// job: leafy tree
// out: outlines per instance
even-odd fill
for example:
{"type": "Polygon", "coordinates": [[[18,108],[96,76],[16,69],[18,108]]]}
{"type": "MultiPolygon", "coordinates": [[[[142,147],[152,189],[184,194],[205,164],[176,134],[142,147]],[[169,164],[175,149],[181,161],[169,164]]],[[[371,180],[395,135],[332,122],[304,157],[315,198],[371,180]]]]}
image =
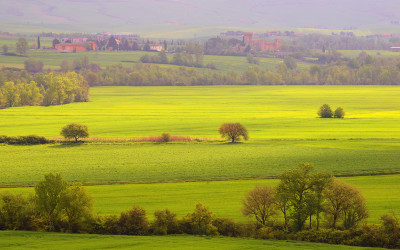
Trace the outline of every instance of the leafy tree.
{"type": "Polygon", "coordinates": [[[61,210],[60,204],[62,198],[62,194],[67,188],[67,183],[62,178],[60,174],[53,174],[51,173],[44,176],[44,179],[39,182],[35,187],[35,194],[34,199],[36,206],[38,210],[43,216],[47,218],[49,227],[50,230],[54,229],[54,222],[61,210]]]}
{"type": "Polygon", "coordinates": [[[130,235],[146,235],[148,231],[149,227],[149,223],[147,219],[145,210],[141,207],[137,206],[133,206],[132,209],[121,213],[118,224],[119,224],[121,233],[123,234],[130,235]]]}
{"type": "MultiPolygon", "coordinates": [[[[333,175],[330,173],[325,173],[321,172],[323,173],[317,173],[313,175],[313,179],[312,181],[314,185],[313,189],[314,193],[314,201],[313,203],[317,220],[317,230],[319,229],[320,221],[320,213],[324,211],[324,203],[326,198],[325,198],[323,193],[325,189],[330,186],[333,180],[333,175]]],[[[311,217],[312,213],[310,216],[310,220],[311,222],[311,217]]],[[[310,227],[311,229],[311,224],[310,227]]]]}
{"type": "Polygon", "coordinates": [[[54,49],[56,47],[54,46],[60,43],[60,42],[56,37],[55,39],[53,39],[52,43],[54,49]]]}
{"type": "Polygon", "coordinates": [[[75,139],[75,142],[78,142],[79,138],[85,138],[89,137],[88,127],[85,125],[73,123],[72,123],[63,127],[60,133],[64,138],[69,139],[75,139]]]}
{"type": "Polygon", "coordinates": [[[165,52],[166,51],[162,51],[158,53],[158,56],[161,64],[168,64],[168,58],[165,52]]]}
{"type": "Polygon", "coordinates": [[[61,195],[60,204],[60,208],[63,209],[67,218],[69,231],[73,232],[77,232],[85,229],[84,227],[85,223],[87,225],[92,219],[93,202],[91,197],[83,186],[79,184],[69,186],[67,189],[65,189],[61,195]]]}
{"type": "Polygon", "coordinates": [[[2,95],[2,99],[1,103],[6,107],[11,107],[18,106],[20,101],[20,97],[19,95],[18,88],[15,86],[14,82],[5,82],[3,86],[1,87],[0,91],[2,95]]]}
{"type": "Polygon", "coordinates": [[[26,214],[29,205],[27,200],[23,198],[21,194],[13,194],[5,192],[0,195],[0,228],[4,229],[13,230],[20,230],[25,229],[27,225],[26,226],[27,214],[26,214]]]}
{"type": "Polygon", "coordinates": [[[325,210],[328,220],[333,228],[337,228],[337,223],[341,218],[343,221],[343,226],[347,229],[355,226],[359,222],[364,219],[368,217],[368,213],[366,207],[364,199],[356,188],[348,184],[341,181],[335,179],[331,185],[324,190],[324,194],[327,200],[325,210]]]}
{"type": "Polygon", "coordinates": [[[323,104],[320,108],[318,112],[319,117],[322,118],[331,118],[333,117],[333,113],[329,105],[327,104],[323,104]]]}
{"type": "Polygon", "coordinates": [[[186,215],[182,220],[182,223],[184,228],[184,232],[187,233],[199,235],[217,235],[217,228],[213,225],[214,219],[215,221],[216,216],[208,207],[204,206],[200,203],[197,203],[194,212],[186,215]]]}
{"type": "Polygon", "coordinates": [[[21,56],[25,56],[27,52],[28,48],[28,42],[25,38],[21,37],[20,37],[16,43],[16,50],[17,54],[19,54],[21,56]]]}
{"type": "Polygon", "coordinates": [[[334,112],[334,118],[344,118],[345,114],[345,112],[343,108],[342,107],[338,107],[334,112]]]}
{"type": "Polygon", "coordinates": [[[303,229],[305,221],[309,215],[308,210],[308,205],[307,201],[309,201],[311,195],[313,195],[312,189],[314,185],[313,178],[311,172],[314,168],[312,164],[306,163],[301,163],[296,169],[283,172],[279,177],[280,181],[277,187],[277,195],[281,197],[285,197],[287,203],[290,207],[290,216],[293,221],[294,228],[297,232],[303,229]]]}
{"type": "Polygon", "coordinates": [[[284,62],[287,68],[291,69],[295,69],[297,68],[297,64],[296,59],[292,58],[294,57],[288,56],[284,58],[284,62]]]}
{"type": "Polygon", "coordinates": [[[170,212],[170,210],[166,209],[164,210],[159,210],[155,211],[154,215],[155,219],[152,224],[152,228],[153,228],[155,234],[165,235],[168,234],[178,233],[179,231],[179,226],[177,216],[175,213],[170,212]]]}
{"type": "Polygon", "coordinates": [[[90,72],[86,74],[85,79],[85,80],[89,85],[90,86],[96,86],[98,85],[98,81],[99,81],[98,77],[96,73],[90,71],[90,72]]]}
{"type": "Polygon", "coordinates": [[[274,195],[274,191],[272,187],[266,186],[260,187],[262,186],[256,186],[255,188],[249,191],[246,197],[242,202],[243,206],[242,211],[243,215],[248,216],[254,216],[257,222],[262,225],[266,226],[269,218],[276,214],[275,200],[274,195]]]}
{"type": "Polygon", "coordinates": [[[60,68],[61,72],[65,72],[64,73],[69,71],[69,64],[68,59],[67,61],[66,59],[62,61],[60,65],[60,68]]]}
{"type": "Polygon", "coordinates": [[[218,130],[222,137],[222,138],[226,138],[230,140],[233,143],[240,140],[241,136],[244,140],[248,140],[248,134],[247,130],[242,124],[238,123],[225,123],[220,126],[219,130],[218,130]]]}
{"type": "Polygon", "coordinates": [[[6,54],[8,52],[8,48],[9,49],[7,45],[4,45],[2,46],[3,54],[6,54]]]}
{"type": "Polygon", "coordinates": [[[112,36],[111,36],[108,41],[107,47],[110,48],[111,46],[113,50],[117,50],[118,49],[118,45],[116,39],[112,36]]]}
{"type": "Polygon", "coordinates": [[[30,58],[29,59],[24,61],[24,67],[28,72],[35,73],[42,72],[43,70],[43,62],[35,60],[36,59],[30,58]]]}

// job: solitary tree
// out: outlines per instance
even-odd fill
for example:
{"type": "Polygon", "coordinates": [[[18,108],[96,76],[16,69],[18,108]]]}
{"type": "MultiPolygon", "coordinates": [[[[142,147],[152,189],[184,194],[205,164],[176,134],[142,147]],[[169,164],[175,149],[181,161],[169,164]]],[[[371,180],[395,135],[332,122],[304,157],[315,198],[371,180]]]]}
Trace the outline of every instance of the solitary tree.
{"type": "Polygon", "coordinates": [[[331,118],[333,117],[333,113],[329,105],[327,104],[325,104],[321,106],[318,112],[318,114],[320,118],[331,118]]]}
{"type": "Polygon", "coordinates": [[[242,136],[244,140],[248,140],[248,134],[247,130],[242,124],[238,123],[225,123],[220,126],[219,130],[218,130],[222,137],[222,138],[226,138],[229,139],[233,143],[240,140],[240,139],[242,136]]]}
{"type": "Polygon", "coordinates": [[[20,37],[16,43],[16,51],[20,56],[24,55],[25,56],[27,52],[28,48],[28,43],[26,39],[22,37],[20,37]]]}
{"type": "Polygon", "coordinates": [[[345,112],[343,108],[342,107],[338,107],[334,112],[334,118],[344,118],[345,114],[345,112]]]}
{"type": "Polygon", "coordinates": [[[75,142],[78,142],[78,139],[81,138],[85,138],[89,137],[88,127],[85,125],[73,123],[72,123],[63,127],[60,133],[64,138],[69,139],[75,139],[75,142]]]}
{"type": "Polygon", "coordinates": [[[276,214],[275,200],[274,195],[274,191],[272,187],[266,186],[262,187],[257,185],[253,190],[250,190],[246,197],[242,202],[243,206],[242,211],[243,215],[248,216],[254,216],[258,223],[262,225],[266,225],[270,217],[276,214]]]}
{"type": "Polygon", "coordinates": [[[40,42],[40,38],[38,35],[37,42],[37,46],[39,50],[41,46],[40,42]]]}

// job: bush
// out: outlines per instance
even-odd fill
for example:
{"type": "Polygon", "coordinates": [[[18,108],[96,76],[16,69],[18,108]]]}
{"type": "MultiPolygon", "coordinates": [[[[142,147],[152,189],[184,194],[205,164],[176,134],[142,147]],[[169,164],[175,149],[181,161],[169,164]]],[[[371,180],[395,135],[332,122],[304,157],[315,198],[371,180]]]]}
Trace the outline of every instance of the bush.
{"type": "Polygon", "coordinates": [[[171,135],[168,133],[163,133],[161,136],[161,142],[170,142],[171,140],[171,135]]]}
{"type": "Polygon", "coordinates": [[[225,236],[234,237],[238,237],[242,234],[240,225],[229,218],[216,218],[213,222],[213,224],[217,229],[218,234],[225,236]]]}
{"type": "Polygon", "coordinates": [[[320,118],[331,118],[333,117],[333,113],[329,105],[327,104],[325,104],[321,106],[318,112],[318,114],[320,118]]]}
{"type": "Polygon", "coordinates": [[[164,209],[166,210],[158,210],[154,212],[155,219],[153,222],[152,226],[153,232],[154,234],[159,235],[174,234],[179,233],[179,226],[177,218],[175,213],[170,212],[168,209],[164,209]]]}
{"type": "Polygon", "coordinates": [[[343,108],[339,107],[334,111],[334,118],[344,118],[345,114],[345,112],[343,108]]]}
{"type": "Polygon", "coordinates": [[[144,235],[148,234],[149,225],[149,221],[147,219],[145,210],[141,207],[137,206],[134,205],[131,210],[126,211],[121,213],[118,223],[120,229],[120,233],[122,234],[129,235],[144,235]]]}
{"type": "Polygon", "coordinates": [[[43,70],[43,63],[32,58],[28,59],[29,60],[24,61],[24,65],[25,69],[26,70],[31,73],[35,73],[42,72],[43,70]]]}
{"type": "Polygon", "coordinates": [[[36,135],[20,136],[17,137],[13,136],[9,137],[4,135],[1,135],[0,138],[0,143],[7,143],[13,145],[31,145],[44,144],[48,143],[48,141],[45,137],[36,135]]]}
{"type": "Polygon", "coordinates": [[[209,208],[204,206],[200,203],[198,203],[193,213],[186,215],[181,221],[181,228],[184,233],[192,234],[197,235],[218,235],[218,230],[213,224],[215,219],[215,215],[209,208]]]}

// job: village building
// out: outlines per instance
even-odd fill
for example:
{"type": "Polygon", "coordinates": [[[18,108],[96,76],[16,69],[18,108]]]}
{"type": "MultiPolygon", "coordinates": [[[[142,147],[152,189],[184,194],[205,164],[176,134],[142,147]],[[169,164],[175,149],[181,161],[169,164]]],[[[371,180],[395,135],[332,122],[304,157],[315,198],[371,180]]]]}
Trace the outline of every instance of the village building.
{"type": "MultiPolygon", "coordinates": [[[[84,45],[84,43],[61,43],[55,45],[55,49],[62,51],[68,52],[81,51],[87,51],[87,50],[84,45]]],[[[92,48],[92,50],[96,50],[97,48],[97,47],[96,43],[92,42],[88,42],[86,43],[91,44],[92,48]]]]}
{"type": "Polygon", "coordinates": [[[255,47],[259,49],[264,52],[264,51],[271,50],[278,51],[280,50],[281,40],[279,39],[275,39],[274,42],[270,42],[263,40],[253,40],[253,33],[246,32],[248,33],[244,33],[243,40],[243,42],[246,46],[249,45],[252,47],[255,47]]]}
{"type": "Polygon", "coordinates": [[[151,44],[150,46],[150,50],[154,51],[158,51],[159,52],[163,50],[163,49],[162,45],[158,44],[151,44]]]}
{"type": "Polygon", "coordinates": [[[89,38],[81,37],[65,37],[61,39],[62,43],[63,41],[64,43],[69,41],[71,43],[85,43],[88,39],[89,38]]]}

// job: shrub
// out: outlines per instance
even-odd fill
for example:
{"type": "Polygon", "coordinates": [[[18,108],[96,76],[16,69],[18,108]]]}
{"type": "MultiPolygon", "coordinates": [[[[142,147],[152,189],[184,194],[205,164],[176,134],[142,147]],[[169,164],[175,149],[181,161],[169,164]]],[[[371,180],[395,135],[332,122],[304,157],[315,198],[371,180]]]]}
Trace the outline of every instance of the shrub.
{"type": "Polygon", "coordinates": [[[332,110],[331,109],[329,105],[327,104],[323,104],[320,108],[318,112],[319,117],[322,118],[332,118],[333,116],[332,110]]]}
{"type": "Polygon", "coordinates": [[[20,136],[16,137],[12,136],[10,137],[3,135],[1,135],[0,138],[0,143],[4,143],[20,145],[29,145],[44,144],[48,143],[48,141],[45,137],[36,135],[20,136]]]}
{"type": "Polygon", "coordinates": [[[8,141],[8,136],[4,135],[0,135],[0,143],[7,143],[8,141]]]}
{"type": "Polygon", "coordinates": [[[343,108],[342,107],[338,107],[334,112],[334,118],[344,118],[345,114],[345,112],[343,108]]]}
{"type": "Polygon", "coordinates": [[[24,61],[24,66],[26,71],[27,70],[28,72],[35,73],[42,72],[43,70],[43,63],[32,58],[28,59],[29,60],[24,61]]]}
{"type": "Polygon", "coordinates": [[[171,135],[168,133],[163,133],[161,136],[161,142],[170,142],[171,140],[171,135]]]}
{"type": "Polygon", "coordinates": [[[216,218],[213,222],[213,224],[217,229],[218,234],[225,236],[234,237],[238,237],[242,234],[240,225],[231,219],[229,218],[216,218]]]}
{"type": "Polygon", "coordinates": [[[131,210],[126,211],[121,213],[118,223],[120,229],[120,233],[122,234],[131,235],[146,235],[148,232],[149,226],[149,222],[147,219],[145,210],[141,207],[137,206],[134,205],[131,210]]]}
{"type": "Polygon", "coordinates": [[[164,209],[166,210],[158,210],[154,212],[155,219],[152,224],[153,233],[158,235],[162,235],[179,233],[179,226],[177,218],[175,213],[170,212],[168,209],[164,209]]]}
{"type": "Polygon", "coordinates": [[[208,207],[203,206],[201,203],[197,203],[194,212],[185,216],[181,221],[181,228],[184,233],[192,234],[197,235],[217,235],[218,233],[217,228],[212,224],[215,219],[215,214],[211,211],[210,211],[208,207]]]}

